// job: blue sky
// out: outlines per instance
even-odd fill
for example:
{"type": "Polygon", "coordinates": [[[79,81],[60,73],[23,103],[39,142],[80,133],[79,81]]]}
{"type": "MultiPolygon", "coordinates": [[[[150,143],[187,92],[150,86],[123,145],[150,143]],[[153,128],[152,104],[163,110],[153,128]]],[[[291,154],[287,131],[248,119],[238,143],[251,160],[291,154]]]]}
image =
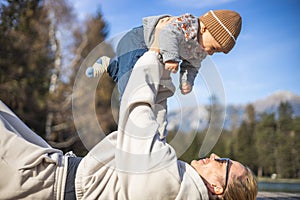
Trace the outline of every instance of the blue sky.
{"type": "Polygon", "coordinates": [[[216,54],[211,57],[222,79],[226,97],[226,103],[245,104],[265,97],[277,91],[286,90],[294,93],[300,95],[300,22],[300,0],[220,0],[216,1],[208,0],[143,0],[73,0],[72,3],[81,19],[88,15],[95,13],[99,8],[109,26],[109,38],[119,33],[141,24],[141,19],[146,16],[163,14],[178,15],[185,13],[190,13],[196,16],[200,16],[209,10],[224,9],[234,10],[240,13],[243,19],[242,31],[233,50],[228,54],[216,54]]]}

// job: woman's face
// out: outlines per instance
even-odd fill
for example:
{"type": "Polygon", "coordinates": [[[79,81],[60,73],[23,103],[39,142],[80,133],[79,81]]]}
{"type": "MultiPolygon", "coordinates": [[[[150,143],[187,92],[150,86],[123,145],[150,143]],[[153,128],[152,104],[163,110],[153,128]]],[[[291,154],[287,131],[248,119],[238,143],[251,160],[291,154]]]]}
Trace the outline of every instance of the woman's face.
{"type": "MultiPolygon", "coordinates": [[[[226,181],[226,176],[228,176],[227,179],[228,183],[233,180],[232,179],[231,177],[235,176],[239,177],[246,173],[246,170],[244,166],[240,163],[236,161],[230,160],[228,169],[226,163],[227,162],[222,162],[218,161],[219,156],[213,153],[212,153],[209,158],[206,158],[198,160],[194,160],[191,162],[191,166],[195,169],[202,178],[206,184],[213,184],[217,185],[224,186],[226,181]],[[228,170],[228,174],[226,171],[228,170]]],[[[224,190],[227,188],[221,188],[224,190]]]]}

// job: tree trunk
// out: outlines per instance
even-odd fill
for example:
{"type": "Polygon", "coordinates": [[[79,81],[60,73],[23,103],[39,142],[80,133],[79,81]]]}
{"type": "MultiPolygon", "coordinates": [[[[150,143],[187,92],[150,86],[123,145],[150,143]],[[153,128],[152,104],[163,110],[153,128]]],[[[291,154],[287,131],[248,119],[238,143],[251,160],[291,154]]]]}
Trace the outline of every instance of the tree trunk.
{"type": "MultiPolygon", "coordinates": [[[[55,94],[58,84],[58,78],[60,73],[61,65],[61,60],[62,56],[61,51],[61,45],[59,39],[57,38],[57,34],[56,21],[53,16],[53,12],[50,11],[50,18],[51,22],[50,27],[49,34],[51,49],[55,55],[54,60],[54,64],[52,72],[50,79],[49,92],[49,97],[50,97],[54,94],[55,94]]],[[[52,101],[48,99],[47,103],[48,111],[46,121],[46,125],[45,129],[46,135],[46,140],[51,140],[52,126],[54,112],[52,108],[51,102],[52,101]]]]}

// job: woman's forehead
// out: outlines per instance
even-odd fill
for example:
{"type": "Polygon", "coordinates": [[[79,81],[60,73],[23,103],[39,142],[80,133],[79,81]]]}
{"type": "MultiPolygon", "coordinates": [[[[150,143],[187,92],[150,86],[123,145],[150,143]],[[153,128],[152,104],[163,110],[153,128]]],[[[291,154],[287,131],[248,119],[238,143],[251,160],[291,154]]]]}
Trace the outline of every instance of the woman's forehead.
{"type": "Polygon", "coordinates": [[[237,177],[244,175],[246,173],[246,169],[245,166],[240,163],[236,161],[232,161],[231,164],[229,172],[230,175],[239,176],[237,177]]]}

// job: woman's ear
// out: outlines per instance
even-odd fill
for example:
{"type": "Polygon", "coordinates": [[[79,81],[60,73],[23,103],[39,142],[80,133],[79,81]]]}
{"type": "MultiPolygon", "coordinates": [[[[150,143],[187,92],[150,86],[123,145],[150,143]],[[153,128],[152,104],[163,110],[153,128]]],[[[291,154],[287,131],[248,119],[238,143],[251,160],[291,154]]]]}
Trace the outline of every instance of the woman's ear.
{"type": "Polygon", "coordinates": [[[224,189],[223,188],[222,186],[217,184],[216,184],[211,183],[207,184],[207,187],[211,193],[218,195],[223,194],[224,189]]]}

